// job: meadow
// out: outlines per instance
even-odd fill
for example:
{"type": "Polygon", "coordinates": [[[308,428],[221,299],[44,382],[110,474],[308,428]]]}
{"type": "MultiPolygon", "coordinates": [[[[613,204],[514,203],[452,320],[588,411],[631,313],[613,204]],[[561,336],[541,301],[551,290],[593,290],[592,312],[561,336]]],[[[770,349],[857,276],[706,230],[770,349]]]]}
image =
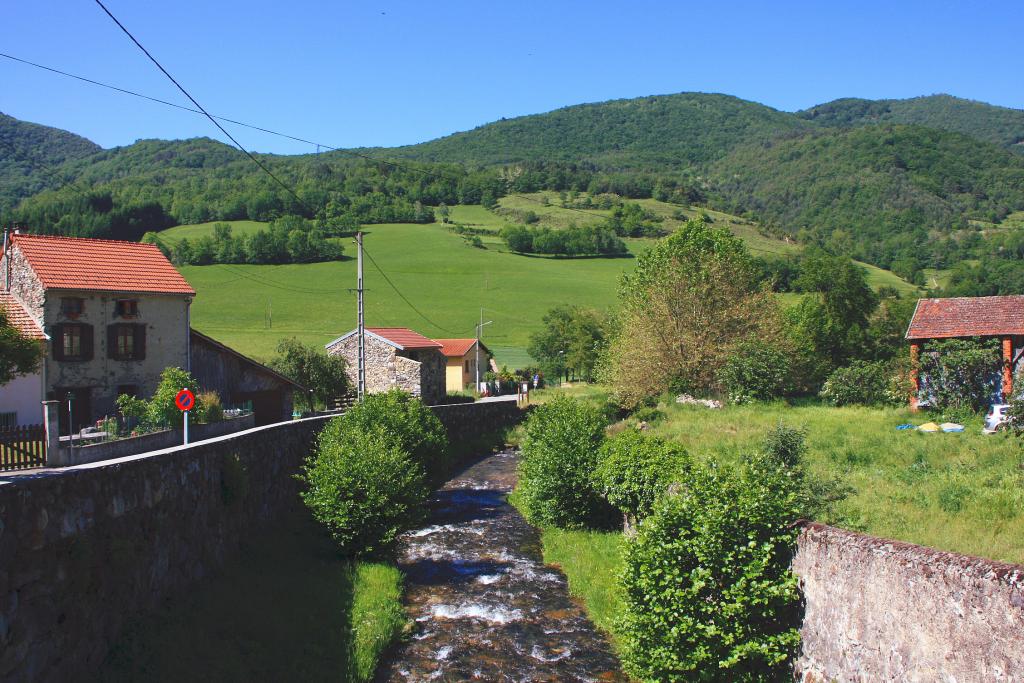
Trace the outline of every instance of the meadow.
{"type": "MultiPolygon", "coordinates": [[[[450,207],[450,221],[481,232],[482,249],[440,223],[370,225],[365,228],[365,249],[370,258],[365,262],[366,319],[369,326],[404,326],[432,337],[473,337],[482,311],[485,321],[494,321],[483,329],[484,340],[500,364],[519,368],[532,362],[526,351],[530,335],[540,329],[542,316],[552,307],[567,303],[600,309],[613,308],[619,277],[632,268],[637,256],[654,244],[651,239],[627,239],[629,258],[561,258],[512,254],[496,233],[508,220],[480,206],[461,205],[450,207]]],[[[343,239],[346,255],[340,262],[285,265],[233,265],[183,266],[180,270],[198,292],[192,307],[192,324],[201,331],[259,360],[270,360],[281,338],[295,337],[307,343],[325,344],[356,326],[355,247],[352,239],[343,239]]],[[[593,216],[596,221],[609,212],[595,211],[581,212],[540,203],[545,198],[558,203],[555,193],[535,193],[530,201],[519,196],[502,198],[502,207],[535,210],[544,225],[560,226],[593,216]]],[[[708,212],[717,225],[726,225],[746,242],[754,254],[780,256],[800,250],[797,245],[763,236],[748,221],[716,212],[708,212]]],[[[166,245],[212,233],[214,223],[178,226],[159,233],[166,245]]],[[[892,285],[910,296],[918,290],[889,272],[868,266],[872,286],[892,285]]],[[[665,217],[664,227],[671,230],[680,223],[670,216],[680,207],[652,200],[640,201],[652,211],[665,217]]],[[[231,222],[236,233],[252,233],[263,225],[252,221],[231,222]]],[[[788,304],[798,295],[781,295],[788,304]]],[[[696,210],[684,210],[686,217],[697,216],[696,210]]]]}

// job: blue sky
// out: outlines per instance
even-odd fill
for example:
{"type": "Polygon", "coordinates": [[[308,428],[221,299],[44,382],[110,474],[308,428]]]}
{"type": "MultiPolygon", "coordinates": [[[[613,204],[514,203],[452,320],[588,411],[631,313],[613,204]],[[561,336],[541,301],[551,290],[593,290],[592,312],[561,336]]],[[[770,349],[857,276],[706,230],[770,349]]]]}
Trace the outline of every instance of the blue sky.
{"type": "MultiPolygon", "coordinates": [[[[1019,1],[962,3],[940,2],[558,2],[354,2],[195,0],[168,2],[105,0],[108,7],[209,111],[339,147],[387,146],[420,142],[505,117],[541,112],[576,103],[686,91],[723,92],[785,110],[796,110],[840,97],[905,97],[942,92],[1024,110],[1024,51],[1018,43],[1024,8],[1019,1]]],[[[8,0],[0,24],[0,52],[184,104],[188,104],[91,0],[8,0]]],[[[109,147],[147,138],[221,137],[202,117],[103,90],[0,58],[0,112],[70,130],[109,147]]],[[[244,129],[230,128],[247,147],[264,152],[303,153],[314,149],[244,129]]]]}

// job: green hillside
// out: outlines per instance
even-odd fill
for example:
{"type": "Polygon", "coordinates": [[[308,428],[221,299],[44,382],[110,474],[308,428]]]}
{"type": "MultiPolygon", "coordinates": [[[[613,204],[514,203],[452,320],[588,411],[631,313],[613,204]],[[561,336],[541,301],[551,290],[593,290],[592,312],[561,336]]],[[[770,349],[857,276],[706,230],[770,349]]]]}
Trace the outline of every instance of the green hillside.
{"type": "Polygon", "coordinates": [[[386,151],[396,155],[428,161],[458,162],[489,165],[532,160],[588,161],[619,166],[683,167],[703,163],[720,157],[735,145],[807,127],[806,123],[793,115],[728,95],[701,93],[679,93],[572,106],[545,113],[502,120],[432,141],[386,151]]]}
{"type": "Polygon", "coordinates": [[[887,123],[915,124],[937,129],[962,133],[987,142],[1024,153],[1024,110],[1006,108],[943,94],[905,99],[870,100],[854,98],[839,99],[796,113],[801,117],[822,125],[841,126],[887,123]]]}
{"type": "MultiPolygon", "coordinates": [[[[445,225],[386,224],[365,226],[365,249],[420,313],[403,301],[368,260],[365,265],[367,325],[406,326],[433,337],[471,337],[483,306],[485,319],[495,321],[485,328],[485,340],[500,362],[515,367],[530,363],[525,350],[530,334],[539,329],[542,316],[552,307],[566,302],[605,310],[614,306],[619,276],[633,267],[634,258],[565,259],[511,254],[495,233],[506,222],[501,215],[477,205],[451,206],[451,221],[483,232],[484,249],[476,248],[445,225]]],[[[192,308],[192,322],[198,329],[248,354],[267,361],[281,338],[295,336],[309,343],[323,344],[355,327],[355,249],[346,238],[346,257],[340,262],[269,266],[241,265],[184,266],[180,269],[198,293],[192,308]]],[[[749,221],[717,212],[710,212],[715,225],[726,226],[743,239],[756,256],[775,258],[798,253],[800,246],[761,235],[749,221]]],[[[919,294],[917,289],[888,271],[866,265],[872,287],[891,286],[907,297],[919,294]]],[[[580,212],[549,205],[540,223],[556,227],[572,218],[600,220],[607,211],[580,212]]],[[[160,232],[160,240],[170,246],[185,236],[190,240],[213,233],[213,223],[179,226],[160,232]]],[[[665,217],[664,227],[670,231],[681,222],[672,216],[680,207],[647,199],[646,208],[665,217]]],[[[628,239],[631,256],[641,253],[654,243],[649,239],[628,239]]],[[[539,207],[544,198],[557,201],[557,194],[539,193],[517,199],[539,207]]],[[[255,232],[262,223],[238,221],[230,223],[236,233],[255,232]]],[[[800,295],[782,294],[782,301],[795,302],[800,295]]],[[[498,208],[513,206],[518,202],[505,199],[498,208]]],[[[696,215],[696,210],[685,210],[686,218],[696,215]]]]}
{"type": "Polygon", "coordinates": [[[99,146],[84,138],[62,130],[37,124],[21,121],[0,112],[0,213],[14,205],[18,200],[60,184],[62,176],[55,168],[68,161],[88,156],[100,150],[99,146]]]}
{"type": "Polygon", "coordinates": [[[1024,158],[963,135],[916,126],[882,125],[826,130],[738,148],[712,167],[721,203],[733,213],[752,212],[779,229],[804,241],[817,242],[884,268],[901,259],[920,261],[919,267],[934,267],[950,256],[949,246],[936,240],[968,225],[968,217],[999,219],[1024,204],[1024,158]]]}

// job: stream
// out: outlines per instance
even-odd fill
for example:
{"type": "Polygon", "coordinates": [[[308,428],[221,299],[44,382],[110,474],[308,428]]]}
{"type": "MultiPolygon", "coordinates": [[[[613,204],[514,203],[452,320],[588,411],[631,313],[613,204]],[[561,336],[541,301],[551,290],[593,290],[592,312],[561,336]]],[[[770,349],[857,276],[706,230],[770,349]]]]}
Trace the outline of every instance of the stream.
{"type": "Polygon", "coordinates": [[[489,456],[468,467],[433,494],[429,502],[428,526],[406,533],[399,542],[399,565],[406,575],[405,607],[415,625],[410,635],[391,654],[378,670],[376,681],[627,681],[607,640],[591,622],[582,608],[569,599],[567,581],[560,571],[543,565],[539,535],[505,499],[516,483],[516,451],[504,451],[489,456]]]}

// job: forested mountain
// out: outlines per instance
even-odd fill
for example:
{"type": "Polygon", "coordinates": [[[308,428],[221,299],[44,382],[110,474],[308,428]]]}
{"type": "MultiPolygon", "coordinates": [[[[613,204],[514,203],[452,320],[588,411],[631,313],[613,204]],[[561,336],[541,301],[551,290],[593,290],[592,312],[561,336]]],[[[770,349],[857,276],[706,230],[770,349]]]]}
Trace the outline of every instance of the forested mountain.
{"type": "Polygon", "coordinates": [[[1006,108],[943,94],[905,99],[871,100],[852,98],[846,98],[819,105],[797,113],[801,118],[826,126],[843,126],[888,123],[916,124],[933,128],[962,133],[1024,154],[1024,110],[1006,108]]]}
{"type": "Polygon", "coordinates": [[[19,221],[39,231],[129,239],[173,224],[242,219],[269,221],[289,213],[315,220],[328,235],[368,223],[433,221],[433,206],[458,203],[491,206],[503,195],[544,190],[608,193],[718,208],[759,220],[772,230],[918,278],[922,268],[941,268],[975,257],[982,228],[1024,208],[1024,156],[1006,150],[1020,145],[1023,112],[942,96],[895,101],[839,100],[794,115],[725,95],[687,93],[567,107],[549,113],[504,120],[423,144],[391,149],[365,149],[296,156],[259,155],[262,162],[296,194],[292,195],[232,147],[207,138],[178,141],[147,140],[105,151],[78,136],[2,117],[0,125],[0,199],[0,222],[19,221]],[[54,169],[43,173],[23,159],[27,156],[54,169]]]}
{"type": "Polygon", "coordinates": [[[806,129],[808,124],[797,117],[760,104],[721,94],[683,93],[570,106],[547,113],[502,120],[422,144],[385,150],[394,155],[423,160],[491,165],[531,160],[588,161],[608,167],[678,168],[703,164],[721,157],[737,144],[765,139],[783,132],[806,129]]]}
{"type": "Polygon", "coordinates": [[[0,205],[0,213],[9,208],[19,199],[59,184],[60,175],[52,169],[65,162],[87,156],[101,149],[98,145],[82,137],[59,129],[21,121],[0,112],[0,205]]]}
{"type": "Polygon", "coordinates": [[[896,268],[897,272],[912,272],[921,267],[944,267],[958,254],[948,240],[956,231],[968,227],[968,217],[996,222],[1024,204],[1024,158],[960,134],[916,126],[886,124],[827,130],[743,146],[712,166],[718,200],[728,211],[753,213],[780,230],[886,268],[905,260],[917,266],[896,268]]]}

